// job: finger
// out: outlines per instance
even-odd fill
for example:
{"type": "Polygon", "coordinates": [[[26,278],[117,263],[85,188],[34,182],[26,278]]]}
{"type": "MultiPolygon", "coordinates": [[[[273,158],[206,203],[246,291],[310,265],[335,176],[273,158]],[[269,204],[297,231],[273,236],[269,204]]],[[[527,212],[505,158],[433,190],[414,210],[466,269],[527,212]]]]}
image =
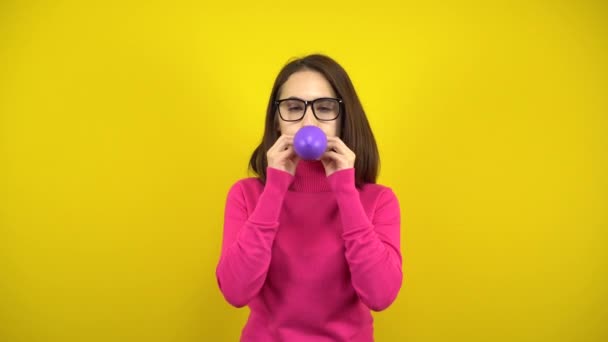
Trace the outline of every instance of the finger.
{"type": "Polygon", "coordinates": [[[273,153],[285,150],[287,147],[293,143],[293,136],[283,135],[281,135],[269,150],[268,152],[273,153]]]}
{"type": "Polygon", "coordinates": [[[293,144],[293,136],[287,135],[283,135],[280,137],[281,141],[280,150],[284,150],[289,146],[293,144]]]}
{"type": "Polygon", "coordinates": [[[328,141],[327,149],[329,150],[333,150],[338,153],[346,155],[353,154],[353,153],[342,141],[338,140],[334,140],[332,141],[328,141]]]}
{"type": "Polygon", "coordinates": [[[331,144],[336,146],[340,146],[344,148],[348,148],[344,142],[338,137],[332,136],[333,137],[328,137],[328,144],[331,144]]]}
{"type": "Polygon", "coordinates": [[[295,152],[295,150],[292,145],[289,145],[283,150],[277,153],[283,160],[283,158],[288,159],[293,159],[294,156],[298,156],[297,155],[295,152]]]}
{"type": "Polygon", "coordinates": [[[339,154],[338,152],[332,151],[327,151],[322,155],[321,159],[327,160],[342,161],[345,159],[343,155],[339,154]]]}
{"type": "Polygon", "coordinates": [[[290,160],[291,158],[292,162],[296,163],[296,164],[300,161],[300,157],[295,153],[295,150],[291,155],[290,160]]]}

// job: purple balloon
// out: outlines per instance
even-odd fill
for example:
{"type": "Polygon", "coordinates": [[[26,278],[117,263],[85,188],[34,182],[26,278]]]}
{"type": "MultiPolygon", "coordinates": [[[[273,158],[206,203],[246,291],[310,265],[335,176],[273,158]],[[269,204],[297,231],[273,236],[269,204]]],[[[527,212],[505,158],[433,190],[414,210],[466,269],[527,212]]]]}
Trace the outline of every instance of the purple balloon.
{"type": "Polygon", "coordinates": [[[294,137],[294,148],[297,155],[304,160],[318,160],[326,150],[327,146],[327,138],[324,132],[319,128],[315,126],[304,126],[298,130],[294,137]]]}

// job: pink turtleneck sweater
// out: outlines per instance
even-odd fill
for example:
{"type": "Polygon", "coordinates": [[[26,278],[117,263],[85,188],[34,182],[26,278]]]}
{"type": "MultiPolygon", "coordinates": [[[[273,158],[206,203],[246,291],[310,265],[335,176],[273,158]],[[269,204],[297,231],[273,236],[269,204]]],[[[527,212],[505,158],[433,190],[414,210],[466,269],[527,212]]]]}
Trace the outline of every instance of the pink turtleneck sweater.
{"type": "Polygon", "coordinates": [[[241,179],[233,185],[228,194],[226,206],[222,250],[216,273],[219,286],[226,300],[235,307],[250,306],[250,316],[242,332],[241,341],[373,341],[373,320],[370,310],[379,311],[385,309],[395,300],[402,283],[402,260],[400,250],[400,212],[398,200],[391,189],[377,184],[368,184],[359,189],[355,187],[354,169],[341,170],[327,177],[321,162],[299,161],[295,175],[268,167],[266,186],[255,178],[241,179]]]}

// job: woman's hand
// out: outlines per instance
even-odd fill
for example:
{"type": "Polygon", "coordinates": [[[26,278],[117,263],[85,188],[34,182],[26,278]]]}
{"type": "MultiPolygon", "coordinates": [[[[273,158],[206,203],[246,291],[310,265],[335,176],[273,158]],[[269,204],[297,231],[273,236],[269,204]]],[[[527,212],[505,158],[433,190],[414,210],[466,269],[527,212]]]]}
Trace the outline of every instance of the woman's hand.
{"type": "Polygon", "coordinates": [[[295,153],[293,145],[293,140],[294,136],[290,135],[281,135],[274,144],[267,152],[267,157],[268,167],[270,167],[284,171],[294,175],[299,158],[295,153]]]}
{"type": "Polygon", "coordinates": [[[336,137],[327,137],[328,143],[327,149],[329,150],[325,152],[321,158],[321,160],[325,168],[326,174],[328,176],[337,171],[355,167],[354,166],[356,157],[355,153],[348,148],[340,138],[336,137]]]}

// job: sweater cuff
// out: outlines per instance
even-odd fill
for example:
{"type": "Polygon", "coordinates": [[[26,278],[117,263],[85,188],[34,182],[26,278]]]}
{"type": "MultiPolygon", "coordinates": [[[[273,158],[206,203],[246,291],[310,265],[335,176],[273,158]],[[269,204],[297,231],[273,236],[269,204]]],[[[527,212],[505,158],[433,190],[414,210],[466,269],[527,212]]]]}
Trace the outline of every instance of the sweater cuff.
{"type": "Polygon", "coordinates": [[[256,207],[249,220],[254,223],[263,226],[277,226],[284,198],[294,178],[292,175],[284,171],[268,167],[267,172],[266,183],[263,191],[258,200],[256,207]]]}
{"type": "Polygon", "coordinates": [[[333,192],[337,194],[340,193],[358,192],[358,191],[355,185],[355,168],[350,168],[337,171],[332,174],[327,178],[330,186],[333,192]]]}
{"type": "Polygon", "coordinates": [[[283,196],[287,191],[291,185],[295,177],[288,172],[270,167],[267,167],[266,178],[265,191],[271,192],[276,195],[280,195],[283,196]]]}
{"type": "Polygon", "coordinates": [[[370,227],[371,225],[369,218],[361,202],[359,191],[355,185],[355,168],[350,168],[335,172],[327,178],[336,198],[340,210],[344,233],[359,229],[362,227],[370,227]]]}

